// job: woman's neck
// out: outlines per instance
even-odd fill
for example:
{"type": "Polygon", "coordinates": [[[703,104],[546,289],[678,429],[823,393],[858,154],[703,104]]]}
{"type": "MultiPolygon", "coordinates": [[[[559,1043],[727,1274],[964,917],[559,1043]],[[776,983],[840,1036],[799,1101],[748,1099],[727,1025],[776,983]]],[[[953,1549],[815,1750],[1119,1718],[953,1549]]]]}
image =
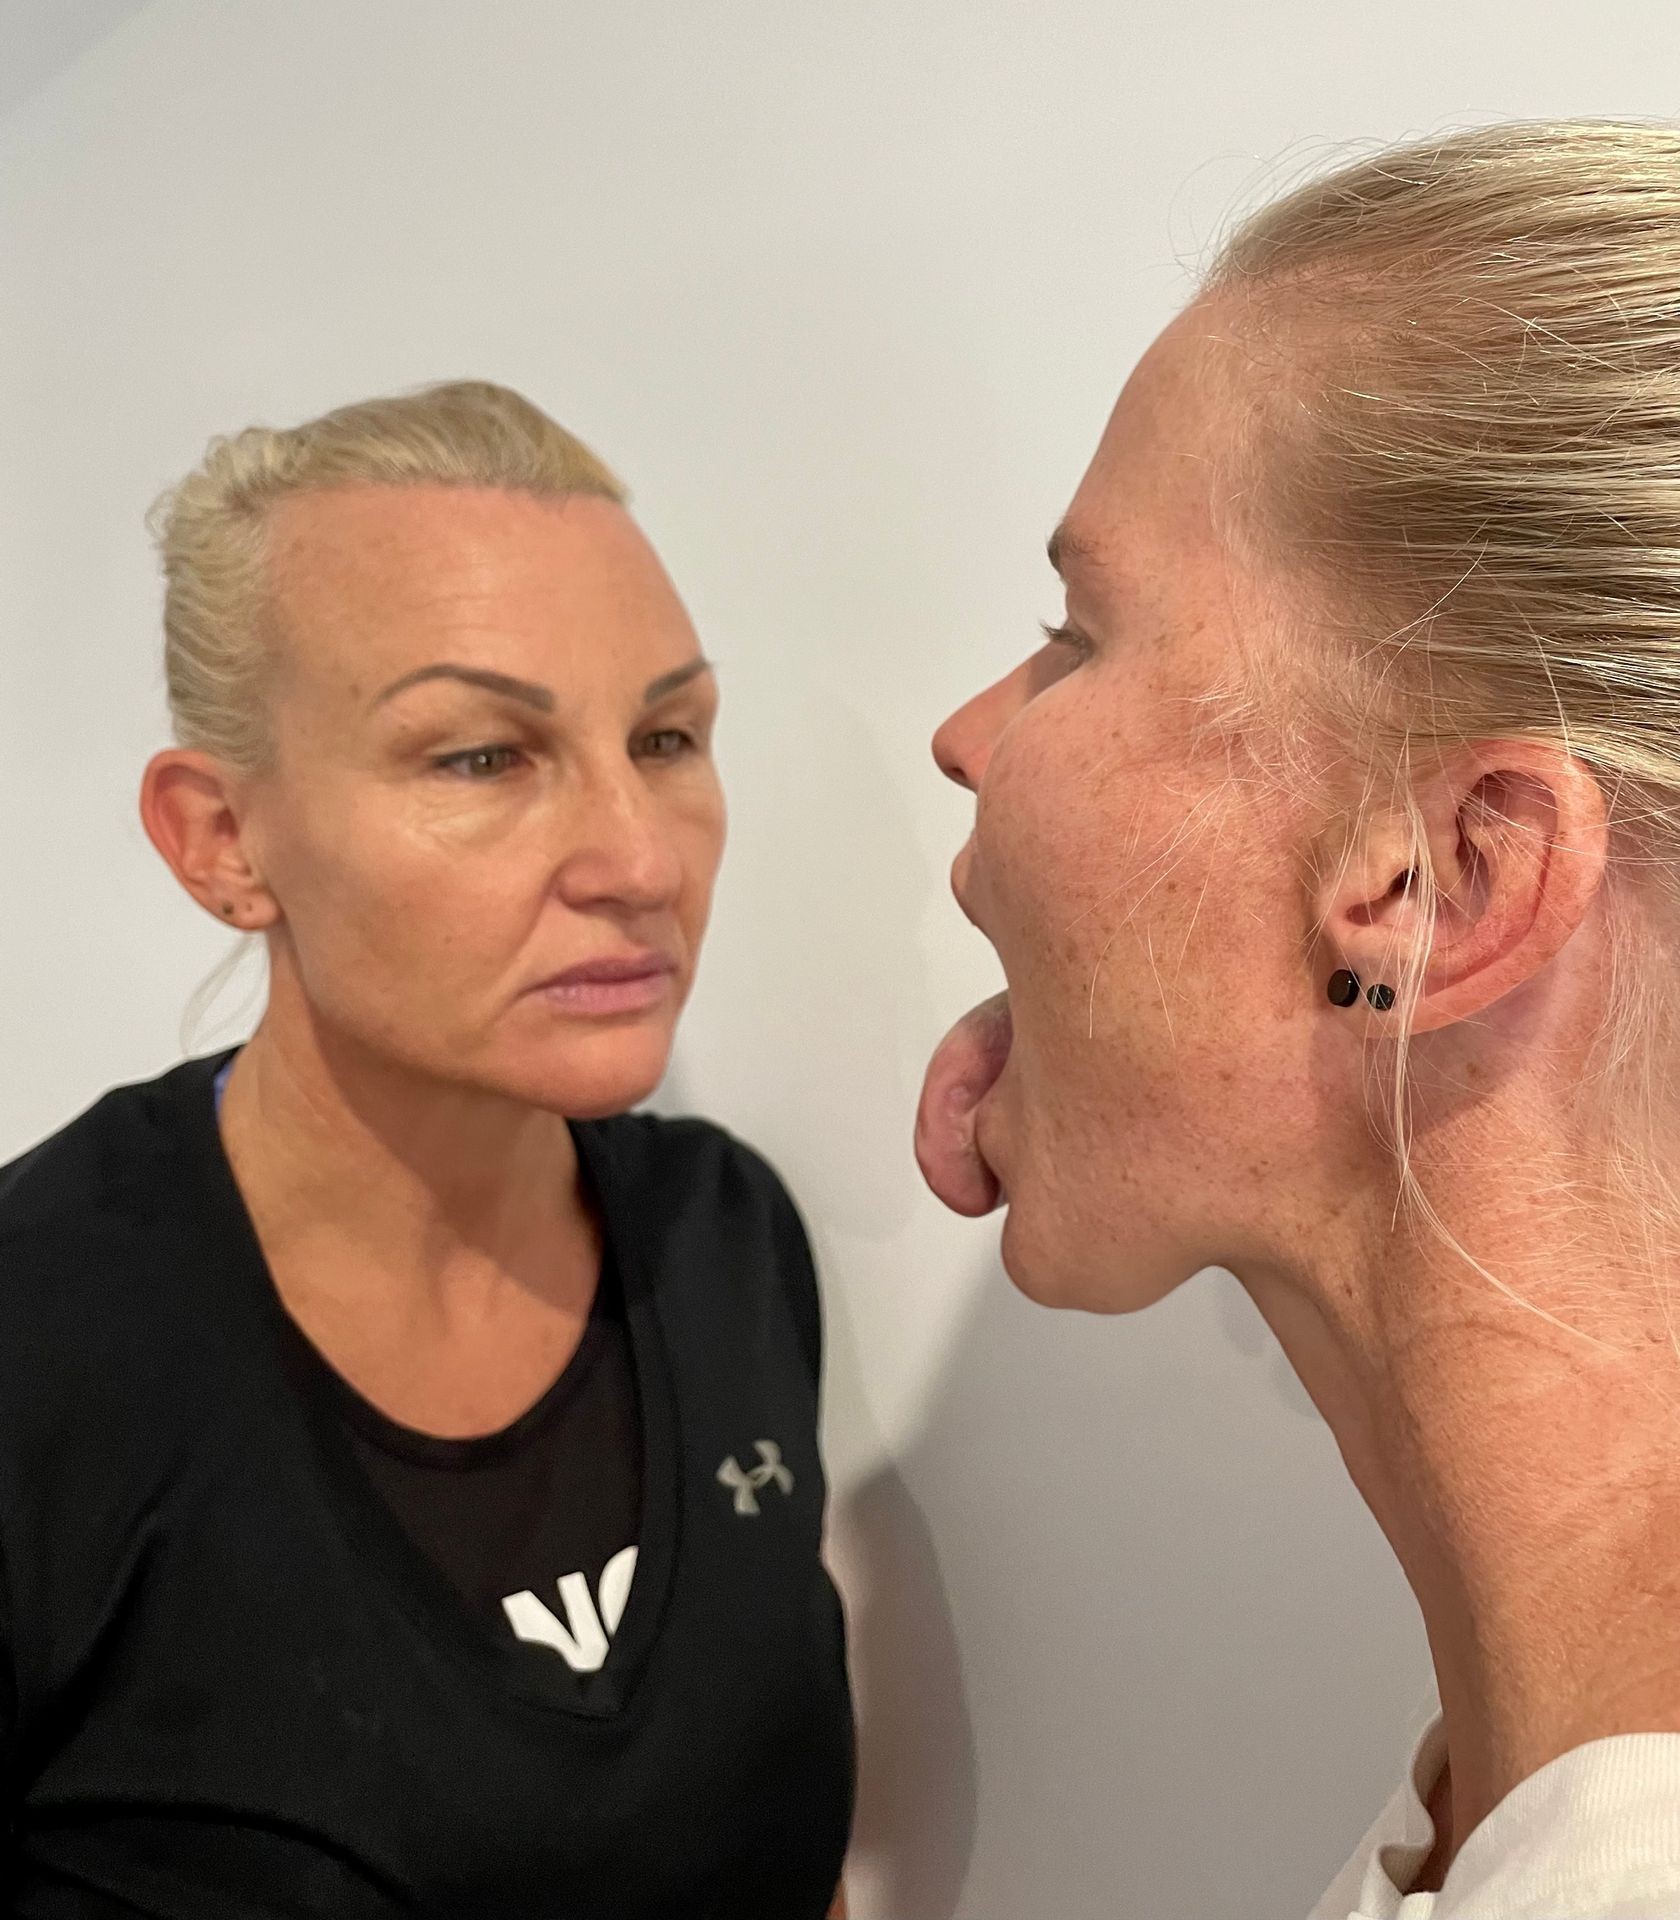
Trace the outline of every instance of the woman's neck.
{"type": "Polygon", "coordinates": [[[1680,1730],[1680,1362],[1666,1312],[1669,1276],[1614,1269],[1606,1220],[1585,1232],[1578,1187],[1536,1174],[1545,1157],[1502,1152],[1497,1168],[1424,1183],[1442,1220],[1487,1272],[1480,1272],[1442,1245],[1387,1230],[1393,1202],[1376,1203],[1362,1228],[1341,1212],[1338,1247],[1263,1277],[1249,1288],[1334,1433],[1349,1471],[1395,1550],[1424,1614],[1445,1716],[1451,1767],[1452,1851],[1514,1786],[1553,1759],[1595,1738],[1633,1731],[1680,1730]],[[1516,1193],[1515,1167],[1530,1170],[1524,1192],[1516,1193]]]}
{"type": "Polygon", "coordinates": [[[441,1082],[310,1023],[287,1022],[269,1015],[242,1053],[227,1086],[221,1125],[242,1186],[261,1214],[264,1241],[271,1251],[306,1244],[314,1260],[398,1276],[423,1292],[517,1273],[533,1253],[552,1272],[557,1242],[593,1243],[571,1133],[563,1118],[468,1087],[441,1082]]]}

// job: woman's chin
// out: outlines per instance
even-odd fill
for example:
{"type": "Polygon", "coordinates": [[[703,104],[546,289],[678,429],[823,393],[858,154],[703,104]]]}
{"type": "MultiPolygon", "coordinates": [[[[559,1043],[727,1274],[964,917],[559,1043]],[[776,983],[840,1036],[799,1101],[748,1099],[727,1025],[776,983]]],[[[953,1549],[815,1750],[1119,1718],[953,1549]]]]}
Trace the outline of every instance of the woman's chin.
{"type": "Polygon", "coordinates": [[[520,1062],[517,1093],[531,1104],[579,1121],[607,1118],[643,1105],[657,1090],[669,1069],[672,1039],[668,1033],[629,1031],[593,1036],[587,1043],[547,1049],[548,1058],[520,1062]]]}
{"type": "Polygon", "coordinates": [[[1173,1292],[1188,1273],[1154,1256],[1146,1245],[1130,1242],[1106,1260],[1093,1258],[1088,1241],[1064,1247],[1034,1230],[1032,1208],[1006,1197],[999,1259],[1016,1290],[1035,1304],[1049,1308],[1119,1315],[1141,1311],[1173,1292]]]}
{"type": "Polygon", "coordinates": [[[1089,1309],[1088,1277],[1068,1267],[1018,1226],[1015,1211],[1012,1207],[1005,1213],[1000,1248],[1001,1265],[1015,1289],[1036,1305],[1053,1309],[1089,1309]]]}

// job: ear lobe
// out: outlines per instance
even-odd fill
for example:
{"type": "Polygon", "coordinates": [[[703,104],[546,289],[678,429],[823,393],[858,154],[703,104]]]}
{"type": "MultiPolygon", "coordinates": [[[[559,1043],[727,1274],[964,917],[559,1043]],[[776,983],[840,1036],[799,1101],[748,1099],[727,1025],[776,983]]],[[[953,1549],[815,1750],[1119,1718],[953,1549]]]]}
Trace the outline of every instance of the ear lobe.
{"type": "Polygon", "coordinates": [[[154,756],[143,776],[139,812],[146,835],[182,886],[205,909],[216,915],[230,888],[248,892],[255,883],[240,847],[238,827],[228,806],[221,773],[207,755],[172,748],[154,756]]]}
{"type": "Polygon", "coordinates": [[[1436,1030],[1480,1013],[1539,974],[1581,925],[1601,889],[1608,850],[1608,803],[1593,770],[1561,747],[1535,740],[1481,742],[1457,755],[1415,796],[1426,835],[1429,885],[1408,874],[1409,861],[1397,861],[1395,884],[1369,906],[1361,929],[1357,907],[1342,914],[1347,963],[1365,978],[1401,985],[1408,971],[1423,966],[1408,1027],[1415,1033],[1436,1030]]]}

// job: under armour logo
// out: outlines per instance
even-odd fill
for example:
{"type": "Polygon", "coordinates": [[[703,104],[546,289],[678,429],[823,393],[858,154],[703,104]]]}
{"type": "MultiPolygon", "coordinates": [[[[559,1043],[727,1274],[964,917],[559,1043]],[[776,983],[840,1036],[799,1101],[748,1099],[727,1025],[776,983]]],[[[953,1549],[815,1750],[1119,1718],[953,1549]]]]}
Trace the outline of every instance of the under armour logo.
{"type": "Polygon", "coordinates": [[[734,1494],[734,1511],[740,1516],[757,1516],[761,1511],[757,1497],[758,1492],[773,1484],[785,1494],[791,1494],[795,1484],[793,1474],[783,1463],[779,1446],[774,1441],[758,1440],[755,1445],[761,1464],[745,1470],[732,1455],[718,1469],[717,1480],[734,1494]]]}

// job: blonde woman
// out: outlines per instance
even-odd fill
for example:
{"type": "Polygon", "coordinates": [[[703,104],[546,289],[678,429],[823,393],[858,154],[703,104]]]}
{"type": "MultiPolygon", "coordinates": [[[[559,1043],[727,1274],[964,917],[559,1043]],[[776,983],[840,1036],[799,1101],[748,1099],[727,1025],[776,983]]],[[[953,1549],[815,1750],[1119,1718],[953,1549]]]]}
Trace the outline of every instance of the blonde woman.
{"type": "Polygon", "coordinates": [[[1067,609],[1040,652],[945,723],[937,760],[977,796],[976,826],[953,875],[958,899],[999,950],[1010,992],[961,1024],[931,1065],[919,1127],[923,1169],[950,1206],[974,1214],[1007,1200],[1002,1253],[1015,1283],[1042,1303],[1127,1312],[1216,1263],[1244,1282],[1331,1427],[1423,1610],[1442,1703],[1395,1800],[1316,1911],[1319,1920],[1633,1920],[1680,1913],[1680,1140],[1680,134],[1662,127],[1508,126],[1386,153],[1304,186],[1248,222],[1130,379],[1055,541],[1067,609]]]}
{"type": "Polygon", "coordinates": [[[715,1127],[625,1115],[659,1083],[698,957],[725,828],[711,745],[717,690],[683,607],[605,466],[537,409],[503,388],[460,383],[218,443],[162,510],[167,677],[178,742],[145,770],[143,821],[178,882],[208,914],[266,943],[271,989],[249,1044],[116,1091],[0,1175],[0,1748],[7,1788],[6,1912],[24,1916],[427,1915],[576,1920],[825,1915],[834,1899],[851,1804],[851,1727],[839,1605],[819,1557],[825,1493],[816,1440],[820,1326],[812,1264],[796,1211],[767,1165],[715,1127]]]}

